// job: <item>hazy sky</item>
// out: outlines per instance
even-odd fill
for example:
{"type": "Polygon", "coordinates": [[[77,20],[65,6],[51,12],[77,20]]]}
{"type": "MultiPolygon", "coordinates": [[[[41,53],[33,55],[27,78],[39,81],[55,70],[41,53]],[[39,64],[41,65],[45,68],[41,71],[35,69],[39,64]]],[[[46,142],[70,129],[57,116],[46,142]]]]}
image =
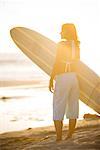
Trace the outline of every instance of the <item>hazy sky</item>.
{"type": "Polygon", "coordinates": [[[19,52],[19,50],[15,45],[11,39],[9,32],[10,29],[16,26],[22,26],[30,28],[39,32],[50,38],[55,41],[59,41],[60,37],[59,33],[61,28],[61,25],[68,22],[75,23],[81,43],[81,55],[82,59],[92,66],[99,74],[100,72],[100,71],[98,72],[100,64],[99,59],[100,61],[100,36],[99,38],[100,32],[100,11],[99,13],[100,7],[99,0],[0,0],[0,52],[8,53],[11,52],[19,52]]]}

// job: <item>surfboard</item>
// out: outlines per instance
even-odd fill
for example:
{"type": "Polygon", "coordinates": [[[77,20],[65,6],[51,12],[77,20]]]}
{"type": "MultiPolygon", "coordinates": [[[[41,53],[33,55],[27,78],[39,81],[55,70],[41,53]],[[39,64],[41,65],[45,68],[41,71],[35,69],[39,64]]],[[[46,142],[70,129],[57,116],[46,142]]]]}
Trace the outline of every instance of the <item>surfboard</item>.
{"type": "MultiPolygon", "coordinates": [[[[55,61],[56,51],[56,46],[57,44],[53,41],[39,33],[30,29],[23,27],[16,27],[12,29],[11,28],[10,33],[12,38],[15,43],[24,54],[26,55],[36,64],[45,72],[49,75],[50,75],[55,61]]],[[[78,80],[79,80],[80,92],[80,100],[86,104],[97,112],[100,113],[100,77],[91,69],[84,63],[81,60],[73,65],[72,66],[73,71],[77,72],[78,80]]]]}

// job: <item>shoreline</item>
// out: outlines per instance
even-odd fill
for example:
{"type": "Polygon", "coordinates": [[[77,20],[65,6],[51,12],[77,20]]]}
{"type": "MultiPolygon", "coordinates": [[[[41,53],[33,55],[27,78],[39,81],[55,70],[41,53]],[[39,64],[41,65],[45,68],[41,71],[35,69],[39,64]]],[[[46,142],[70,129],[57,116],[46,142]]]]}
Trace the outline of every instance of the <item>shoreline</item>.
{"type": "MultiPolygon", "coordinates": [[[[87,119],[77,120],[77,124],[76,127],[77,129],[82,128],[95,126],[99,126],[100,124],[100,119],[99,118],[97,119],[87,119]]],[[[45,130],[51,129],[51,131],[54,127],[54,125],[47,125],[43,126],[35,127],[30,127],[22,130],[10,131],[2,133],[0,133],[0,136],[3,135],[7,134],[6,135],[8,134],[17,133],[23,132],[27,130],[40,131],[43,129],[47,129],[45,130]]],[[[68,124],[67,123],[63,123],[63,126],[64,130],[66,126],[68,130],[68,124]]]]}
{"type": "MultiPolygon", "coordinates": [[[[1,131],[0,136],[3,135],[5,135],[6,133],[6,135],[14,133],[18,133],[23,132],[27,130],[40,131],[43,129],[49,130],[49,129],[53,130],[54,126],[53,124],[51,125],[47,125],[49,124],[40,126],[35,127],[37,126],[30,127],[23,129],[19,130],[15,130],[2,132],[1,131]]],[[[100,119],[99,118],[97,119],[83,119],[77,120],[76,128],[78,129],[81,128],[89,127],[96,126],[100,125],[100,119]]],[[[65,126],[68,130],[68,121],[67,123],[68,120],[67,118],[66,124],[64,120],[63,122],[63,127],[65,130],[65,126]]]]}

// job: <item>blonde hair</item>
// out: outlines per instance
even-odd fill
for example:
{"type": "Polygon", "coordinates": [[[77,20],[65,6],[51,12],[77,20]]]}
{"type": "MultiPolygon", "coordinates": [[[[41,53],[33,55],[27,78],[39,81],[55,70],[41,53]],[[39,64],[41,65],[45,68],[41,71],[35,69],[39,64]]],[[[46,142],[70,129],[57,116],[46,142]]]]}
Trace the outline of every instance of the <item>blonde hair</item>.
{"type": "Polygon", "coordinates": [[[70,41],[74,40],[75,43],[78,47],[80,43],[80,41],[78,39],[77,33],[75,25],[70,23],[65,23],[67,24],[63,24],[62,27],[61,33],[62,37],[62,39],[65,39],[70,41]]]}

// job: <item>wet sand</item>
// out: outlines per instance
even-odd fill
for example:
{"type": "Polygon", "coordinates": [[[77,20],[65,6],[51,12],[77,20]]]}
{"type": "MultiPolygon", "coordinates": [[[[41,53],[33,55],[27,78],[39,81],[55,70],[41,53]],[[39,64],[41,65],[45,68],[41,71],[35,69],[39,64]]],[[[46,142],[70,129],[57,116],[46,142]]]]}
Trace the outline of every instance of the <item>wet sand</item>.
{"type": "Polygon", "coordinates": [[[10,132],[6,133],[0,135],[0,150],[23,150],[49,150],[47,149],[56,150],[73,150],[71,149],[78,150],[78,149],[85,150],[99,150],[100,148],[100,119],[94,119],[96,120],[85,121],[87,120],[78,121],[76,130],[72,138],[73,139],[65,140],[64,139],[66,137],[68,130],[68,126],[64,126],[63,131],[63,140],[61,142],[57,142],[55,141],[56,137],[54,128],[53,126],[34,128],[30,128],[26,130],[14,132],[10,132]]]}

